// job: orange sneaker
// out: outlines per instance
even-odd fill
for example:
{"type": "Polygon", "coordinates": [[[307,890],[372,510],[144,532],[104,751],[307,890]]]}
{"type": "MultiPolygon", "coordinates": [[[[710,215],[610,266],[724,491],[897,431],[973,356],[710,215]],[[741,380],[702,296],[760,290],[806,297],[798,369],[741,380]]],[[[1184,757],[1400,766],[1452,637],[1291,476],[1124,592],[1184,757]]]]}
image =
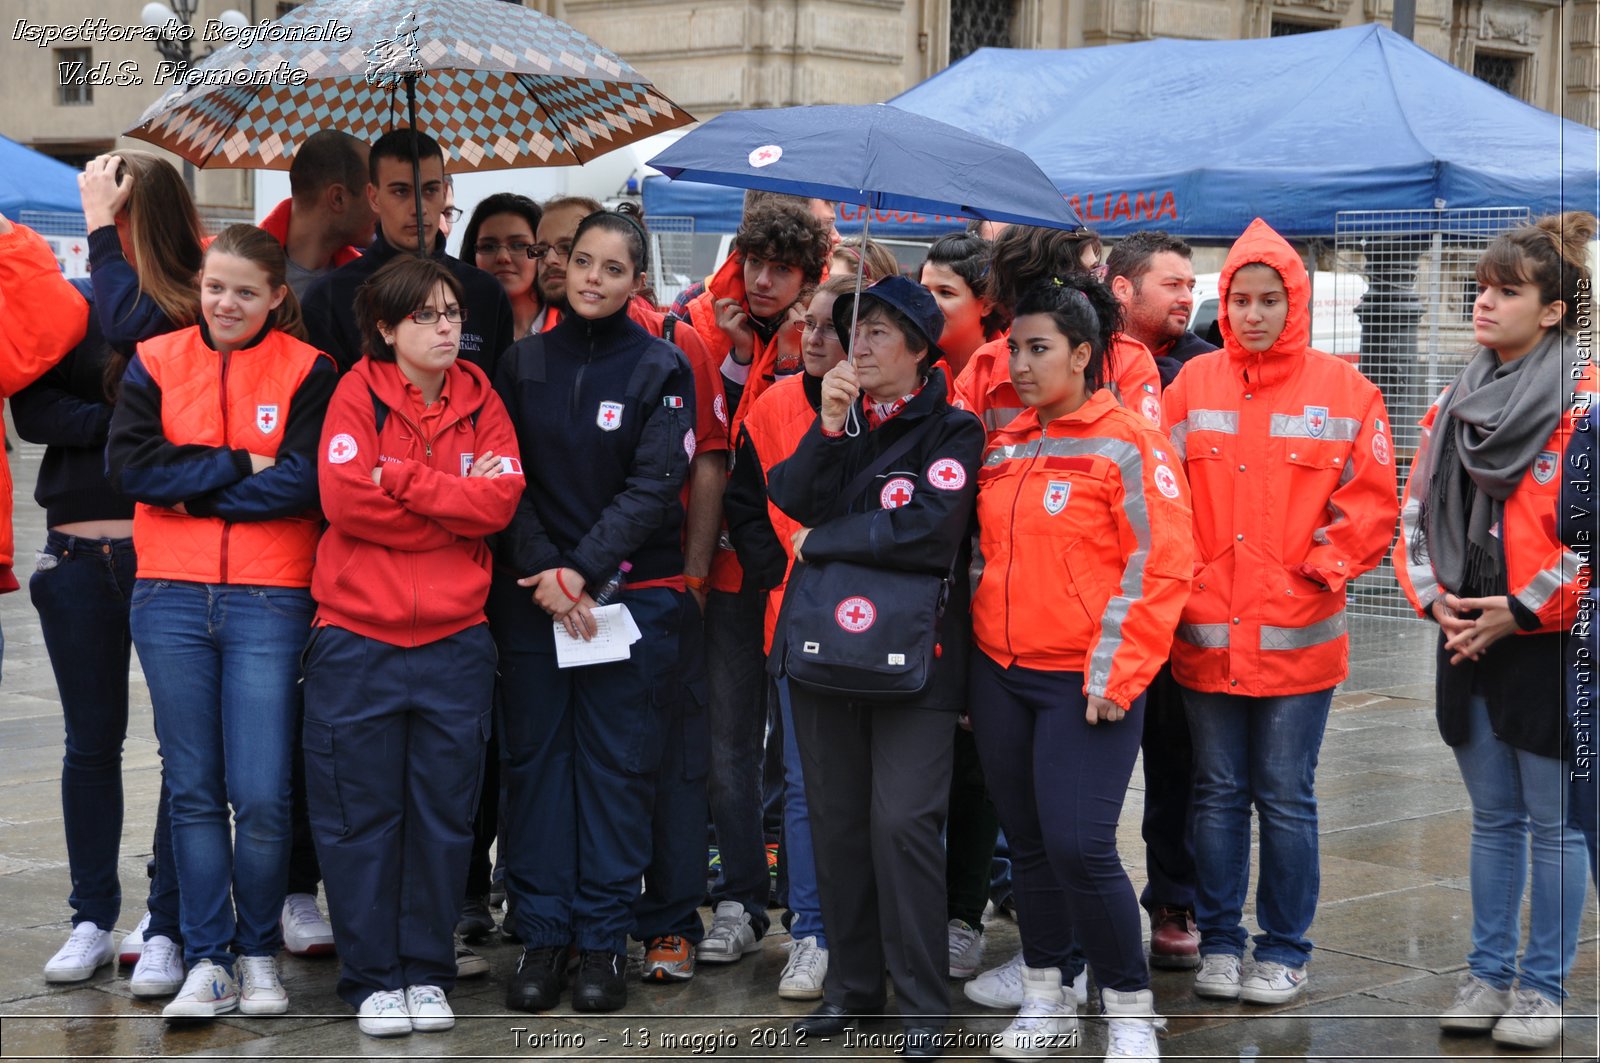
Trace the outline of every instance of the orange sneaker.
{"type": "Polygon", "coordinates": [[[647,943],[640,979],[646,982],[679,982],[691,980],[695,971],[695,947],[678,934],[652,938],[647,943]]]}

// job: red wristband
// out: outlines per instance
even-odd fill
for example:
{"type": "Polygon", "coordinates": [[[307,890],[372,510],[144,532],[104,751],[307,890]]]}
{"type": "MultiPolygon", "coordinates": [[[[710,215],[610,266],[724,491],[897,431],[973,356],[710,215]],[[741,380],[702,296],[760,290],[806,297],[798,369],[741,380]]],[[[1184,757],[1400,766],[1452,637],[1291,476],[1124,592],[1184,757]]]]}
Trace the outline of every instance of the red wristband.
{"type": "Polygon", "coordinates": [[[562,570],[558,568],[556,571],[556,580],[558,587],[569,600],[575,603],[581,601],[580,596],[573,595],[565,586],[562,576],[562,570]]]}

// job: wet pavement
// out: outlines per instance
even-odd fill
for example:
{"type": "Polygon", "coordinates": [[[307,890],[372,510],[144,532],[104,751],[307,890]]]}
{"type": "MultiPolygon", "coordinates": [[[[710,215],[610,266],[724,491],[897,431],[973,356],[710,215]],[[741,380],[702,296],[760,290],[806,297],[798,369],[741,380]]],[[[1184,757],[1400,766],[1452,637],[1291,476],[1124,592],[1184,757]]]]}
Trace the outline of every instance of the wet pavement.
{"type": "MultiPolygon", "coordinates": [[[[199,1028],[169,1028],[159,1017],[161,1002],[134,1001],[127,989],[128,971],[105,968],[79,985],[47,986],[40,969],[70,929],[59,792],[62,733],[54,682],[26,591],[0,597],[6,648],[0,705],[0,1057],[11,1059],[261,1058],[282,1059],[526,1059],[544,1056],[789,1056],[830,1059],[889,1054],[889,1047],[793,1042],[788,1023],[813,1005],[779,1000],[775,988],[787,955],[777,923],[760,951],[731,966],[704,967],[691,983],[659,987],[632,983],[626,1013],[576,1016],[567,1007],[539,1017],[504,1011],[504,985],[518,955],[514,945],[486,945],[490,976],[463,982],[451,996],[458,1023],[453,1031],[380,1041],[360,1035],[349,1009],[335,996],[336,960],[283,958],[292,1014],[273,1018],[230,1016],[199,1028]]],[[[1362,620],[1353,624],[1352,678],[1336,696],[1318,772],[1323,857],[1321,903],[1310,935],[1317,944],[1307,994],[1290,1006],[1264,1008],[1199,1000],[1186,972],[1154,972],[1157,1007],[1170,1021],[1161,1046],[1166,1059],[1262,1060],[1277,1059],[1354,1060],[1445,1059],[1500,1055],[1533,1059],[1593,1059],[1597,1041],[1597,930],[1593,892],[1589,896],[1562,1043],[1541,1053],[1498,1049],[1489,1039],[1441,1036],[1434,1018],[1450,1001],[1469,946],[1468,801],[1453,760],[1433,727],[1431,628],[1417,623],[1362,620]]],[[[124,764],[127,809],[121,865],[126,904],[119,930],[130,930],[139,916],[157,792],[158,760],[149,703],[135,663],[135,693],[124,764]]],[[[25,578],[43,534],[42,514],[30,499],[40,450],[27,445],[13,456],[19,576],[25,578]]],[[[1009,1016],[972,1005],[952,981],[952,1058],[984,1057],[983,1040],[1006,1026],[1009,1016]]],[[[1139,771],[1122,816],[1120,848],[1136,889],[1144,884],[1139,771]]],[[[986,965],[1007,960],[1019,946],[1014,922],[998,915],[988,923],[986,965]]],[[[1082,1046],[1060,1058],[1102,1058],[1105,1027],[1085,1021],[1082,1046]]],[[[894,1033],[891,1022],[863,1025],[863,1035],[894,1033]]]]}

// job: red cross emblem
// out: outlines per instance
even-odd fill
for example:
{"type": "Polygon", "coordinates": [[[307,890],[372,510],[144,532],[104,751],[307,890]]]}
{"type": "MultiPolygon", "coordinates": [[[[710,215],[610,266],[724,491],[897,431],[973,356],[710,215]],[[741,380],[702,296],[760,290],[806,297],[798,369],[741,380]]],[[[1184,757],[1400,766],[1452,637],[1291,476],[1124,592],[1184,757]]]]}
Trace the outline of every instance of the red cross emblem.
{"type": "Polygon", "coordinates": [[[278,415],[279,407],[275,405],[258,405],[256,419],[256,426],[262,434],[269,435],[277,428],[279,421],[278,415]]]}
{"type": "Polygon", "coordinates": [[[1069,481],[1053,481],[1048,481],[1044,499],[1044,509],[1052,516],[1059,514],[1065,507],[1070,495],[1071,485],[1069,481]]]}
{"type": "Polygon", "coordinates": [[[852,633],[863,633],[872,626],[876,618],[876,608],[870,600],[861,596],[852,596],[841,601],[836,609],[836,622],[846,631],[852,633]]]}
{"type": "Polygon", "coordinates": [[[1328,406],[1318,406],[1306,405],[1304,409],[1305,422],[1308,435],[1313,438],[1320,438],[1325,431],[1329,410],[1328,406]]]}
{"type": "Polygon", "coordinates": [[[82,249],[80,245],[74,244],[71,248],[72,253],[76,255],[82,253],[82,249]]]}
{"type": "Polygon", "coordinates": [[[327,459],[330,464],[340,464],[347,463],[357,455],[357,444],[353,437],[345,433],[340,433],[330,440],[327,455],[327,459]]]}
{"type": "Polygon", "coordinates": [[[1538,454],[1532,467],[1532,477],[1541,486],[1547,484],[1554,478],[1557,466],[1557,455],[1552,451],[1543,451],[1538,454]]]}
{"type": "Polygon", "coordinates": [[[880,506],[884,509],[894,509],[899,508],[909,503],[913,496],[915,488],[913,481],[906,477],[895,477],[887,482],[880,492],[880,506]]]}
{"type": "Polygon", "coordinates": [[[772,164],[780,159],[784,151],[780,146],[771,144],[761,146],[751,151],[748,156],[748,163],[755,168],[761,168],[772,164]]]}
{"type": "Polygon", "coordinates": [[[620,427],[620,420],[623,409],[623,403],[604,401],[599,404],[595,423],[604,431],[613,431],[620,427]]]}
{"type": "Polygon", "coordinates": [[[967,481],[967,472],[958,461],[946,458],[937,461],[928,469],[928,481],[936,488],[952,491],[961,489],[967,481]]]}

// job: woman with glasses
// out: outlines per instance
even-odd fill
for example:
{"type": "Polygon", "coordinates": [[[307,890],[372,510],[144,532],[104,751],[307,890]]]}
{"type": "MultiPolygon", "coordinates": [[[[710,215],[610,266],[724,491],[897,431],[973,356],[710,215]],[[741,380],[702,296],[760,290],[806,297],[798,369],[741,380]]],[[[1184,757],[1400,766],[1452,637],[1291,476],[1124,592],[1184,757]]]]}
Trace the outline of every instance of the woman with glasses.
{"type": "Polygon", "coordinates": [[[541,208],[529,198],[515,193],[497,193],[481,201],[476,208],[463,234],[462,259],[471,261],[480,269],[492,274],[504,289],[511,304],[515,326],[513,340],[529,336],[544,306],[536,282],[538,257],[534,249],[535,239],[542,213],[541,208]]]}
{"type": "Polygon", "coordinates": [[[524,485],[511,422],[481,369],[457,358],[464,316],[462,287],[446,265],[405,255],[382,269],[356,299],[367,355],[346,375],[331,400],[322,438],[319,481],[329,527],[319,546],[312,592],[319,607],[305,655],[305,754],[311,818],[342,966],[338,994],[359,1011],[361,1031],[377,1037],[447,1029],[455,1022],[445,997],[458,975],[452,935],[464,890],[490,717],[496,655],[484,613],[491,559],[484,539],[509,523],[524,485]]]}

